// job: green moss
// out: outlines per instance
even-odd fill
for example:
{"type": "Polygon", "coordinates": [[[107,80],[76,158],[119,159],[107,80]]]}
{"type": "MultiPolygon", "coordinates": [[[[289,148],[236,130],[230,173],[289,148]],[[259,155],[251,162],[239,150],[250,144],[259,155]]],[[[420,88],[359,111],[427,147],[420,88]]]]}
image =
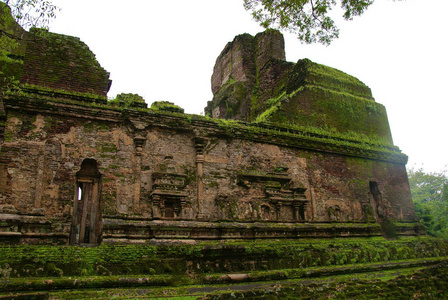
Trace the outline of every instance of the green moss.
{"type": "Polygon", "coordinates": [[[277,108],[274,114],[270,111],[265,112],[265,115],[259,116],[271,122],[278,123],[290,123],[305,126],[311,126],[324,129],[328,128],[332,131],[344,134],[355,133],[371,137],[374,139],[380,139],[390,144],[392,143],[387,116],[383,106],[371,100],[367,100],[348,94],[313,86],[306,86],[300,88],[294,96],[288,95],[282,103],[281,107],[277,108]]]}
{"type": "Polygon", "coordinates": [[[298,61],[294,68],[289,76],[289,80],[287,88],[287,93],[291,93],[301,87],[310,85],[332,90],[336,92],[341,92],[347,94],[364,98],[368,100],[373,100],[370,89],[364,84],[356,78],[341,71],[324,65],[315,63],[306,58],[298,61]]]}
{"type": "Polygon", "coordinates": [[[215,134],[223,137],[234,138],[240,138],[254,141],[278,144],[312,150],[317,148],[320,152],[325,149],[330,152],[348,154],[353,156],[373,158],[382,160],[406,162],[407,158],[399,149],[388,142],[371,135],[364,135],[351,132],[342,132],[309,126],[290,126],[274,124],[256,123],[258,124],[237,121],[221,120],[215,120],[207,117],[195,115],[188,115],[172,112],[139,108],[126,109],[93,103],[89,103],[43,97],[33,97],[32,102],[27,96],[16,93],[9,93],[5,101],[13,101],[18,105],[34,105],[43,110],[47,109],[53,111],[58,108],[58,103],[71,104],[73,109],[84,109],[83,113],[89,113],[89,110],[96,109],[103,114],[109,114],[116,117],[120,116],[124,119],[130,118],[130,116],[146,118],[157,126],[161,120],[164,126],[169,126],[175,130],[193,130],[194,126],[220,129],[215,134]]]}
{"type": "Polygon", "coordinates": [[[272,98],[267,101],[267,104],[268,108],[255,119],[255,122],[266,122],[270,120],[271,116],[277,112],[280,108],[283,101],[287,101],[289,99],[289,95],[287,96],[286,97],[286,92],[282,92],[278,97],[272,98]]]}
{"type": "Polygon", "coordinates": [[[116,153],[118,150],[115,144],[109,143],[102,143],[100,146],[101,149],[100,150],[101,153],[116,153]]]}
{"type": "Polygon", "coordinates": [[[34,74],[33,82],[38,85],[53,88],[65,87],[64,89],[78,92],[85,91],[104,97],[109,85],[109,73],[102,68],[86,44],[79,40],[79,38],[48,32],[43,32],[33,29],[30,32],[30,37],[27,42],[27,48],[25,58],[25,68],[32,71],[34,68],[38,68],[39,72],[34,74]],[[66,84],[70,81],[70,85],[66,84]]]}
{"type": "Polygon", "coordinates": [[[144,99],[140,95],[136,94],[128,93],[122,93],[117,95],[115,99],[108,100],[108,105],[114,106],[125,107],[123,108],[136,107],[141,107],[146,108],[147,106],[144,99]]]}
{"type": "Polygon", "coordinates": [[[324,65],[312,62],[309,60],[305,59],[299,61],[297,65],[303,64],[306,65],[307,71],[307,75],[305,79],[305,85],[311,85],[318,86],[325,89],[329,89],[338,92],[364,98],[366,100],[373,100],[370,89],[366,85],[356,78],[341,71],[324,65]]]}
{"type": "Polygon", "coordinates": [[[180,107],[171,102],[167,101],[157,101],[152,103],[151,108],[152,109],[156,111],[165,111],[179,113],[184,113],[184,109],[183,109],[180,107]]]}
{"type": "Polygon", "coordinates": [[[6,130],[4,134],[4,142],[9,142],[13,141],[15,136],[14,132],[10,131],[11,130],[6,130]]]}
{"type": "Polygon", "coordinates": [[[208,107],[204,110],[210,114],[217,108],[219,108],[221,114],[223,114],[218,117],[226,119],[241,119],[244,114],[244,103],[246,102],[249,92],[249,88],[247,82],[234,81],[233,79],[229,79],[221,88],[218,93],[214,96],[214,100],[208,103],[208,107]]]}
{"type": "Polygon", "coordinates": [[[317,299],[418,299],[433,299],[435,294],[437,298],[445,298],[448,293],[448,289],[444,283],[448,277],[448,268],[445,263],[438,266],[423,268],[409,268],[391,272],[385,271],[363,274],[354,274],[339,276],[332,276],[331,280],[320,278],[318,280],[305,282],[300,280],[285,282],[281,285],[260,287],[249,291],[243,289],[225,293],[214,293],[204,298],[207,299],[259,299],[263,298],[272,299],[317,299]]]}
{"type": "Polygon", "coordinates": [[[314,63],[307,59],[299,61],[288,75],[280,78],[278,83],[272,88],[276,91],[270,99],[263,101],[254,88],[252,93],[251,112],[251,118],[257,122],[268,122],[278,124],[288,124],[294,126],[312,127],[343,134],[355,134],[367,136],[373,139],[379,139],[388,144],[392,144],[388,121],[384,107],[380,104],[376,103],[372,97],[370,89],[359,80],[338,70],[322,65],[314,63]],[[284,82],[286,77],[289,82],[284,82]]]}
{"type": "Polygon", "coordinates": [[[51,262],[52,263],[48,263],[46,267],[47,273],[50,276],[62,277],[63,276],[63,272],[60,268],[56,267],[55,263],[51,262]]]}
{"type": "Polygon", "coordinates": [[[21,76],[23,69],[23,60],[19,60],[11,58],[6,55],[3,55],[0,48],[0,88],[14,88],[19,84],[18,80],[21,76]]]}
{"type": "MultiPolygon", "coordinates": [[[[195,245],[181,244],[157,245],[142,244],[138,245],[103,245],[92,248],[87,247],[22,245],[17,246],[5,245],[0,246],[0,266],[9,276],[7,281],[1,281],[3,291],[72,289],[91,288],[97,290],[110,287],[139,287],[144,288],[158,286],[180,286],[194,284],[212,284],[232,282],[228,274],[246,274],[245,281],[294,280],[317,278],[321,280],[328,276],[334,279],[336,275],[358,273],[355,277],[379,279],[379,274],[386,272],[389,279],[394,277],[394,273],[409,274],[420,268],[446,261],[448,253],[448,241],[425,237],[388,240],[379,237],[372,238],[306,239],[284,240],[239,240],[199,242],[195,245]],[[385,270],[393,270],[389,274],[385,270]]],[[[177,295],[185,294],[185,290],[178,290],[177,295]]]]}
{"type": "Polygon", "coordinates": [[[18,92],[22,94],[36,94],[44,97],[55,98],[65,99],[65,98],[90,102],[96,102],[100,103],[105,104],[106,96],[102,95],[98,95],[93,93],[87,92],[72,91],[70,90],[51,87],[46,86],[42,86],[30,84],[21,83],[18,92]]]}
{"type": "Polygon", "coordinates": [[[219,185],[219,183],[215,181],[210,182],[208,183],[208,187],[213,188],[217,188],[219,185]]]}
{"type": "Polygon", "coordinates": [[[397,225],[395,221],[394,220],[386,219],[381,222],[381,227],[384,234],[387,238],[397,238],[397,225]]]}

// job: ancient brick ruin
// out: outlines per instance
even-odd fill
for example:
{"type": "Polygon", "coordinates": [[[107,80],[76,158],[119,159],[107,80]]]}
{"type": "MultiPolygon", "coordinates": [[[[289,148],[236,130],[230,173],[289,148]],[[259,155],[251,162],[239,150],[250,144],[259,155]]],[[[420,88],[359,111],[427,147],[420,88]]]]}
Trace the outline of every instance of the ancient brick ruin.
{"type": "MultiPolygon", "coordinates": [[[[268,31],[253,37],[247,34],[239,36],[226,46],[217,60],[212,78],[213,99],[206,108],[207,116],[190,115],[169,104],[148,108],[140,103],[121,104],[108,103],[106,96],[110,83],[108,75],[85,44],[76,37],[33,31],[21,33],[25,38],[15,41],[21,45],[1,60],[1,71],[15,65],[10,73],[21,79],[18,86],[3,87],[0,103],[0,240],[10,243],[57,243],[61,244],[144,243],[152,239],[248,239],[400,235],[415,235],[421,233],[415,216],[405,166],[408,158],[393,144],[384,107],[373,99],[369,88],[357,79],[342,72],[304,59],[295,64],[285,61],[283,36],[275,31],[268,31]]],[[[4,30],[12,33],[21,29],[13,24],[4,30]]]]}

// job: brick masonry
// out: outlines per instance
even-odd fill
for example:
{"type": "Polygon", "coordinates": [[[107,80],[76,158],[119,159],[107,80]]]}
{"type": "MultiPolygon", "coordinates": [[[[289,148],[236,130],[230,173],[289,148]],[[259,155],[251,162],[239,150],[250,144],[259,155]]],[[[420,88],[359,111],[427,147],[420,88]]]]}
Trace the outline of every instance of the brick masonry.
{"type": "MultiPolygon", "coordinates": [[[[41,57],[47,52],[39,42],[27,48],[22,84],[33,84],[33,89],[24,93],[10,91],[1,98],[5,121],[1,124],[4,134],[0,146],[0,235],[4,241],[20,243],[62,243],[79,244],[120,243],[144,243],[151,239],[295,238],[304,237],[353,236],[374,236],[385,234],[385,221],[395,221],[394,234],[413,235],[421,233],[421,228],[417,225],[405,167],[407,157],[396,148],[373,144],[367,147],[359,141],[339,139],[329,136],[312,134],[280,126],[215,120],[210,118],[143,108],[123,108],[87,102],[91,94],[103,95],[109,82],[108,75],[96,61],[88,68],[76,64],[77,56],[72,50],[80,45],[76,38],[51,34],[51,39],[59,42],[57,50],[71,53],[61,65],[68,64],[72,69],[54,69],[56,81],[38,73],[40,66],[51,62],[41,57]],[[81,77],[65,76],[71,72],[89,75],[98,79],[85,83],[81,77]],[[73,92],[84,93],[81,98],[73,98],[73,92]],[[38,93],[39,87],[47,93],[38,93]]],[[[215,91],[227,75],[223,73],[212,80],[215,91]]],[[[267,44],[266,53],[272,48],[278,53],[277,44],[267,44]]],[[[253,75],[249,73],[234,75],[243,80],[253,75]]],[[[46,73],[51,68],[45,65],[46,73]]],[[[259,61],[264,60],[261,52],[259,61]]]]}

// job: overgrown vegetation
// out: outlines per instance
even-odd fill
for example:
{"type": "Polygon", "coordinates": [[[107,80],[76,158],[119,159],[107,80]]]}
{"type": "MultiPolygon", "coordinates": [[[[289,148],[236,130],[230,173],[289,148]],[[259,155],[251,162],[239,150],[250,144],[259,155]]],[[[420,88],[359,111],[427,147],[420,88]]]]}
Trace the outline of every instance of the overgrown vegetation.
{"type": "Polygon", "coordinates": [[[164,111],[178,113],[184,114],[184,109],[178,106],[171,102],[167,101],[156,101],[152,103],[151,108],[152,109],[156,111],[164,111]]]}
{"type": "Polygon", "coordinates": [[[293,240],[273,240],[210,242],[200,242],[194,245],[188,244],[154,245],[103,245],[93,248],[66,246],[0,245],[0,266],[13,269],[7,277],[41,277],[127,275],[147,274],[152,275],[195,273],[247,272],[301,268],[314,268],[360,264],[388,262],[417,259],[444,257],[448,255],[448,246],[446,241],[429,238],[403,238],[389,241],[379,237],[375,238],[346,238],[313,240],[309,239],[293,240]]]}
{"type": "Polygon", "coordinates": [[[6,90],[18,84],[18,80],[23,65],[23,61],[21,56],[22,52],[19,46],[20,46],[19,41],[21,33],[17,32],[15,26],[15,22],[10,13],[9,7],[0,1],[0,96],[6,90]]]}
{"type": "MultiPolygon", "coordinates": [[[[104,288],[129,288],[152,289],[156,286],[164,286],[168,289],[185,286],[174,293],[179,296],[191,294],[192,285],[204,285],[205,290],[213,290],[212,285],[241,282],[267,285],[268,282],[294,280],[322,278],[341,275],[353,276],[354,273],[370,274],[381,273],[390,270],[413,273],[420,268],[445,262],[448,254],[448,245],[446,241],[427,237],[391,239],[377,238],[304,239],[286,240],[265,240],[207,241],[194,244],[164,243],[158,245],[142,244],[120,245],[102,245],[98,247],[85,247],[38,245],[0,245],[0,285],[3,292],[37,291],[50,291],[59,294],[55,299],[68,299],[68,290],[76,299],[83,298],[77,291],[83,290],[87,293],[104,288]]],[[[361,274],[353,277],[358,281],[361,274]]]]}
{"type": "Polygon", "coordinates": [[[94,98],[89,101],[88,94],[79,95],[71,92],[64,92],[68,95],[64,98],[62,93],[53,95],[50,91],[43,93],[32,92],[32,102],[27,90],[9,91],[5,100],[38,105],[42,109],[54,110],[57,105],[70,104],[83,110],[93,108],[103,109],[105,113],[119,112],[126,119],[132,114],[138,114],[146,117],[151,116],[155,118],[173,116],[165,120],[172,126],[184,130],[191,126],[209,127],[219,129],[215,134],[225,135],[231,137],[240,137],[264,142],[288,144],[292,146],[304,146],[308,149],[321,149],[325,148],[336,153],[352,153],[358,156],[394,160],[405,161],[407,157],[397,148],[380,139],[376,139],[372,136],[349,132],[344,133],[311,126],[284,125],[261,123],[250,123],[232,120],[212,119],[206,116],[184,114],[180,112],[178,106],[171,104],[167,105],[169,109],[133,107],[129,108],[103,104],[98,99],[94,98]]]}
{"type": "Polygon", "coordinates": [[[108,104],[112,106],[118,106],[126,108],[132,107],[134,103],[137,104],[141,103],[145,103],[145,101],[143,97],[137,94],[127,93],[120,93],[113,99],[108,100],[108,104]]]}
{"type": "Polygon", "coordinates": [[[334,299],[363,299],[367,300],[374,299],[446,299],[448,296],[448,286],[445,284],[448,279],[448,267],[446,262],[433,267],[407,272],[396,271],[376,277],[375,274],[371,274],[370,279],[367,275],[357,274],[342,277],[332,276],[331,280],[328,278],[323,278],[312,283],[298,282],[285,282],[248,291],[241,291],[211,294],[200,299],[206,300],[225,299],[270,299],[274,300],[279,299],[311,299],[315,300],[334,299]],[[389,277],[382,278],[384,275],[389,277]]]}
{"type": "Polygon", "coordinates": [[[426,172],[421,168],[416,170],[412,169],[408,172],[411,191],[416,213],[420,221],[425,227],[430,235],[443,238],[448,240],[448,179],[446,171],[444,172],[426,172]]]}

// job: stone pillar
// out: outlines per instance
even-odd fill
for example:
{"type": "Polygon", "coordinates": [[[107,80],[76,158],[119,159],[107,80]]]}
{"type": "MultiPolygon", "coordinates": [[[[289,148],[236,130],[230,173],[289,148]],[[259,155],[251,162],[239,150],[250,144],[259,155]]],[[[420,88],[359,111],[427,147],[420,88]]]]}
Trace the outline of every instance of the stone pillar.
{"type": "Polygon", "coordinates": [[[316,220],[317,218],[317,213],[316,200],[314,190],[314,188],[310,188],[311,205],[312,213],[312,220],[316,220]]]}
{"type": "Polygon", "coordinates": [[[143,149],[146,139],[145,137],[138,135],[134,138],[134,143],[136,154],[137,156],[141,156],[142,154],[143,149]]]}
{"type": "Polygon", "coordinates": [[[208,140],[200,137],[196,137],[193,139],[196,151],[196,165],[197,173],[196,171],[197,189],[197,218],[202,219],[205,217],[204,212],[204,199],[203,180],[202,182],[203,176],[203,165],[205,160],[204,155],[205,150],[208,140]]]}
{"type": "Polygon", "coordinates": [[[300,215],[300,204],[296,203],[295,203],[291,206],[293,206],[293,220],[295,221],[299,221],[301,220],[300,215]]]}
{"type": "Polygon", "coordinates": [[[180,201],[179,214],[178,216],[180,219],[184,219],[185,217],[184,209],[186,205],[186,200],[185,198],[181,198],[180,201]]]}
{"type": "Polygon", "coordinates": [[[161,202],[160,196],[156,195],[155,194],[152,198],[152,205],[153,209],[152,213],[153,218],[156,219],[160,218],[162,216],[160,208],[160,200],[161,202]]]}
{"type": "Polygon", "coordinates": [[[39,208],[41,207],[41,203],[44,191],[44,186],[43,188],[44,182],[44,173],[45,163],[44,165],[45,160],[44,151],[41,151],[42,155],[40,155],[37,159],[36,181],[35,187],[35,191],[34,208],[39,208]]]}
{"type": "Polygon", "coordinates": [[[165,217],[165,200],[162,199],[159,203],[160,213],[162,217],[165,217]]]}
{"type": "Polygon", "coordinates": [[[198,213],[197,218],[201,219],[204,218],[203,207],[203,183],[202,179],[203,175],[203,170],[204,156],[200,154],[199,153],[196,157],[197,173],[197,191],[198,209],[198,213]]]}
{"type": "Polygon", "coordinates": [[[278,222],[281,218],[281,214],[282,202],[280,201],[278,201],[276,205],[276,219],[278,222]]]}
{"type": "Polygon", "coordinates": [[[141,181],[141,170],[142,154],[144,145],[146,141],[146,138],[140,135],[138,135],[134,138],[135,158],[135,165],[134,170],[135,182],[134,187],[135,185],[134,203],[133,207],[134,211],[139,208],[140,201],[141,181]]]}
{"type": "MultiPolygon", "coordinates": [[[[0,96],[0,149],[4,139],[4,134],[6,126],[6,113],[4,107],[3,100],[0,96]]],[[[2,93],[2,89],[0,86],[0,93],[2,93]]]]}

